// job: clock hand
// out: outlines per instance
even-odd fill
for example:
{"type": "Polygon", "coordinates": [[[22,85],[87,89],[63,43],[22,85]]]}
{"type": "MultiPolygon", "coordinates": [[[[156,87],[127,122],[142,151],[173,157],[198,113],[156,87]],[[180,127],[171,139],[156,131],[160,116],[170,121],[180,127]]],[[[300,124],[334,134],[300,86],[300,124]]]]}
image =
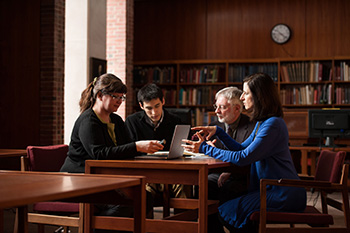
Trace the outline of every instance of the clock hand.
{"type": "Polygon", "coordinates": [[[288,37],[287,36],[280,32],[277,32],[284,38],[288,37]]]}

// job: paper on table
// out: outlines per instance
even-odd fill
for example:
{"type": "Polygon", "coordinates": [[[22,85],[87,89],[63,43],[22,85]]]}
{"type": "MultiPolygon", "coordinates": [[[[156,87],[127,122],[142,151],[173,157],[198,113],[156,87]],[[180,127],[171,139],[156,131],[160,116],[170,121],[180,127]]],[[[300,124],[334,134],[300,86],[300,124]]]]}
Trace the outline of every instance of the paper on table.
{"type": "Polygon", "coordinates": [[[189,156],[196,156],[194,157],[199,156],[206,156],[207,157],[205,154],[201,153],[196,153],[185,150],[184,153],[184,155],[189,156]]]}

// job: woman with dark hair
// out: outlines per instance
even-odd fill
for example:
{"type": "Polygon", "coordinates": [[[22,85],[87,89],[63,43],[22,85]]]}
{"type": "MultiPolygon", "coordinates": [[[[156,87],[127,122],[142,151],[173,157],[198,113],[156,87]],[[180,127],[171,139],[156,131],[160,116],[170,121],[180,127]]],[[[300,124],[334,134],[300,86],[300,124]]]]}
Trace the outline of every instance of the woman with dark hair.
{"type": "MultiPolygon", "coordinates": [[[[134,142],[129,139],[124,122],[120,116],[114,113],[125,100],[127,91],[127,87],[119,78],[112,74],[103,74],[90,83],[86,89],[82,92],[79,104],[81,113],[75,123],[71,136],[69,147],[68,155],[65,162],[61,168],[61,172],[80,173],[85,173],[85,160],[106,160],[125,159],[132,158],[140,152],[147,153],[153,153],[164,148],[157,140],[138,141],[134,142]]],[[[110,205],[104,206],[100,206],[100,215],[127,216],[131,216],[130,208],[110,205]]],[[[150,200],[148,207],[150,214],[152,206],[152,200],[150,200]]]]}
{"type": "MultiPolygon", "coordinates": [[[[220,160],[232,163],[239,166],[251,165],[250,180],[248,193],[244,195],[226,202],[219,207],[219,216],[225,226],[233,232],[253,232],[254,230],[249,218],[252,212],[260,210],[260,202],[259,183],[260,179],[299,179],[290,154],[288,143],[289,139],[287,127],[283,119],[283,112],[276,87],[274,81],[267,75],[262,73],[258,73],[246,77],[243,81],[243,92],[240,98],[249,114],[251,119],[257,121],[256,125],[250,136],[241,144],[236,142],[219,127],[214,126],[194,127],[193,130],[201,130],[197,133],[199,141],[183,140],[188,144],[183,146],[186,150],[194,152],[200,152],[220,160]],[[216,135],[225,145],[230,150],[224,150],[213,147],[205,141],[216,135]]],[[[292,187],[271,186],[267,188],[267,207],[268,211],[288,211],[299,212],[304,210],[306,206],[306,192],[304,188],[292,187]]]]}

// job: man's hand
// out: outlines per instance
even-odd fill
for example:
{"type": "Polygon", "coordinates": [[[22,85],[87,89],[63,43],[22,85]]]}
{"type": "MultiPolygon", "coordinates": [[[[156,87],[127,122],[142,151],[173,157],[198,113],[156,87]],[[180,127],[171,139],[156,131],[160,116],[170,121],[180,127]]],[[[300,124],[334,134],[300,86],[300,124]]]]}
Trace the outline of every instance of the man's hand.
{"type": "Polygon", "coordinates": [[[229,173],[225,172],[221,174],[218,180],[218,187],[222,187],[225,182],[226,182],[229,177],[230,177],[231,173],[229,173]]]}
{"type": "Polygon", "coordinates": [[[150,153],[154,153],[158,151],[163,149],[164,147],[159,141],[155,140],[144,140],[140,141],[137,141],[135,142],[137,151],[139,152],[150,153]]]}

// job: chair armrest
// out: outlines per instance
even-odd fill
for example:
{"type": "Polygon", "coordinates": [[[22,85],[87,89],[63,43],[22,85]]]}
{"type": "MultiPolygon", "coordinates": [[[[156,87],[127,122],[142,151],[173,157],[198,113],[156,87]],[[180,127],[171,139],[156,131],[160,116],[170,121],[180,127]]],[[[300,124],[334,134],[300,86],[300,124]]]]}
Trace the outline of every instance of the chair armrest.
{"type": "Polygon", "coordinates": [[[338,190],[342,189],[342,185],[337,183],[333,183],[326,181],[318,181],[302,180],[282,179],[278,180],[264,179],[260,179],[260,185],[262,189],[262,186],[270,185],[281,186],[300,187],[309,188],[314,188],[328,190],[338,190]]]}
{"type": "Polygon", "coordinates": [[[298,174],[299,178],[302,180],[314,180],[315,177],[313,176],[311,176],[303,174],[298,174]]]}

